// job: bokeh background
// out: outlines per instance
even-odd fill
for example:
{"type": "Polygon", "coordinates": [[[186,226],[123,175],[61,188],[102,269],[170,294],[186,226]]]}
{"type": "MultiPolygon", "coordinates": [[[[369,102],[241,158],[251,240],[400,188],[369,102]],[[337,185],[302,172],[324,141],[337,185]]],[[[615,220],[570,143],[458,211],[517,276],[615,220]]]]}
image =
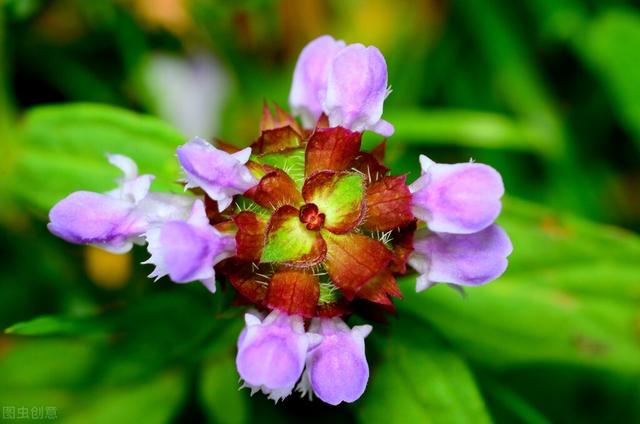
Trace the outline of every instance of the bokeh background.
{"type": "MultiPolygon", "coordinates": [[[[8,331],[0,336],[0,404],[4,420],[45,409],[62,422],[155,423],[174,422],[443,423],[640,422],[640,194],[640,8],[632,0],[394,0],[225,0],[4,0],[0,2],[0,327],[8,331]],[[77,189],[107,190],[118,173],[103,160],[106,152],[126,153],[139,161],[142,171],[158,174],[157,189],[179,190],[173,148],[195,134],[244,146],[255,140],[263,99],[285,106],[297,53],[309,40],[326,33],[353,42],[377,45],[387,58],[392,93],[385,104],[385,118],[397,127],[388,144],[387,160],[394,173],[418,176],[417,154],[426,154],[440,162],[482,161],[499,169],[509,192],[500,222],[511,235],[515,248],[508,273],[488,286],[467,290],[465,297],[445,286],[415,295],[411,276],[401,282],[405,298],[387,324],[377,324],[367,343],[372,378],[367,392],[356,404],[333,407],[292,397],[278,404],[240,390],[234,364],[235,340],[242,325],[242,310],[231,306],[230,290],[212,296],[200,285],[179,286],[146,280],[145,249],[118,256],[90,248],[68,245],[49,234],[45,227],[48,208],[66,194],[77,189]]],[[[373,147],[381,139],[367,134],[366,144],[373,147]]]]}

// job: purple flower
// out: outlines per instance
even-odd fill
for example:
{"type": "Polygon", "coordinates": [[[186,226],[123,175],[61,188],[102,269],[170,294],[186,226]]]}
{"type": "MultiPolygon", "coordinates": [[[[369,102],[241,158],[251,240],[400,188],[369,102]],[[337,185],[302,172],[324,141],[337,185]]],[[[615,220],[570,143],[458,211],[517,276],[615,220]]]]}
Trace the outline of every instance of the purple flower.
{"type": "Polygon", "coordinates": [[[252,314],[245,314],[246,327],[239,336],[236,363],[239,374],[244,381],[244,387],[248,387],[252,390],[252,394],[260,389],[276,402],[290,394],[303,371],[307,351],[319,342],[321,336],[311,333],[305,333],[304,324],[302,317],[274,310],[263,320],[252,314]]]}
{"type": "Polygon", "coordinates": [[[149,193],[150,185],[154,177],[150,175],[139,176],[135,162],[126,156],[118,155],[108,155],[109,162],[121,169],[125,175],[119,180],[118,187],[105,194],[83,191],[74,192],[56,204],[50,211],[48,228],[54,234],[72,243],[81,244],[91,244],[115,253],[123,253],[131,249],[133,243],[138,242],[150,223],[156,222],[167,216],[181,216],[193,200],[178,195],[149,193]]]}
{"type": "Polygon", "coordinates": [[[311,389],[315,395],[325,402],[334,405],[344,402],[351,403],[358,399],[364,392],[369,378],[369,369],[365,354],[364,340],[372,330],[371,325],[360,325],[351,329],[339,318],[314,318],[308,331],[317,333],[322,336],[322,340],[318,346],[310,351],[307,356],[305,374],[298,388],[303,395],[311,389]]]}
{"type": "Polygon", "coordinates": [[[289,101],[294,114],[299,115],[305,127],[312,128],[316,123],[323,111],[322,104],[326,95],[328,75],[333,58],[346,46],[345,41],[335,40],[330,36],[324,35],[313,40],[302,50],[295,68],[289,101]]]}
{"type": "Polygon", "coordinates": [[[504,188],[501,176],[497,171],[488,165],[473,163],[447,164],[438,164],[421,154],[420,159],[423,174],[410,187],[412,194],[413,214],[418,218],[426,222],[430,230],[437,232],[460,234],[468,234],[477,232],[492,224],[500,213],[501,207],[500,199],[504,193],[504,188]]]}
{"type": "Polygon", "coordinates": [[[322,113],[326,113],[331,127],[340,126],[356,131],[371,130],[385,136],[393,135],[394,130],[391,124],[381,119],[384,101],[389,93],[387,85],[387,67],[383,56],[376,47],[359,44],[346,45],[343,41],[325,35],[312,41],[303,49],[295,69],[289,101],[293,111],[301,116],[304,125],[309,128],[313,127],[322,113]]]}
{"type": "Polygon", "coordinates": [[[473,234],[456,234],[434,233],[424,230],[417,232],[414,239],[414,251],[409,260],[410,265],[420,274],[417,280],[416,291],[422,291],[437,283],[447,283],[466,286],[475,286],[484,284],[498,278],[506,269],[508,264],[507,257],[512,253],[512,245],[509,238],[502,228],[497,225],[492,225],[481,231],[473,234]]]}
{"type": "Polygon", "coordinates": [[[220,211],[226,209],[231,203],[234,195],[242,194],[259,182],[245,165],[251,154],[251,148],[247,148],[232,154],[219,150],[201,138],[196,137],[177,149],[178,159],[186,175],[186,188],[199,187],[203,189],[211,199],[216,200],[220,211]]]}
{"type": "Polygon", "coordinates": [[[156,268],[148,277],[159,279],[168,274],[172,281],[179,283],[186,283],[199,280],[213,293],[216,289],[214,265],[226,258],[235,255],[235,239],[233,235],[224,235],[211,226],[205,212],[204,203],[200,200],[195,200],[191,215],[187,220],[171,220],[149,229],[146,233],[148,247],[151,257],[145,263],[155,264],[156,268]]]}

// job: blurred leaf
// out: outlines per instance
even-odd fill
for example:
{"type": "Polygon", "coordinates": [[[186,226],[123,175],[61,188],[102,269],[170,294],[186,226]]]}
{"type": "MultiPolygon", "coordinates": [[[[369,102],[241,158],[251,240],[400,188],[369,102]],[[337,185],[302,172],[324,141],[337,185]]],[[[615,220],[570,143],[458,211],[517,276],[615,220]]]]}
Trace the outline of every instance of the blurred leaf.
{"type": "MultiPolygon", "coordinates": [[[[95,346],[85,340],[67,338],[45,339],[27,339],[10,337],[8,351],[0,356],[0,393],[4,394],[21,390],[30,390],[38,388],[62,388],[72,386],[80,386],[86,382],[86,377],[94,366],[98,365],[95,346]]],[[[7,398],[3,396],[2,402],[8,402],[7,398]]]]}
{"type": "Polygon", "coordinates": [[[164,373],[153,379],[127,385],[104,388],[100,388],[86,395],[85,401],[68,410],[59,410],[58,415],[68,423],[76,423],[80,424],[90,422],[95,424],[130,423],[156,423],[160,424],[171,422],[185,398],[187,391],[186,379],[183,374],[174,371],[164,373]]]}
{"type": "Polygon", "coordinates": [[[235,364],[235,342],[244,325],[244,320],[238,316],[216,329],[216,336],[203,351],[204,355],[203,369],[199,377],[199,400],[208,417],[210,422],[228,424],[244,423],[249,421],[249,396],[247,390],[241,391],[239,387],[239,378],[235,364]]]}
{"type": "Polygon", "coordinates": [[[184,139],[177,131],[155,118],[104,105],[90,104],[65,104],[67,105],[37,107],[28,112],[18,134],[19,143],[15,171],[12,177],[11,188],[17,195],[31,204],[42,209],[48,209],[57,201],[75,190],[105,191],[114,187],[120,172],[106,161],[106,153],[120,153],[131,157],[137,161],[141,173],[151,173],[157,176],[152,189],[163,191],[177,191],[181,187],[173,182],[179,177],[175,149],[184,139]]]}
{"type": "Polygon", "coordinates": [[[577,219],[562,217],[527,202],[506,201],[502,221],[514,244],[511,267],[503,277],[483,288],[468,288],[466,298],[445,286],[436,287],[424,293],[413,293],[414,279],[406,279],[406,299],[398,304],[399,310],[416,315],[434,326],[464,354],[478,363],[497,368],[544,362],[585,366],[634,375],[640,372],[640,345],[637,341],[640,318],[637,308],[640,290],[637,278],[639,274],[640,240],[629,233],[577,219]]]}
{"type": "Polygon", "coordinates": [[[85,334],[103,331],[105,328],[96,321],[86,320],[69,317],[48,315],[38,317],[31,320],[15,324],[5,330],[5,333],[19,335],[62,335],[85,334]]]}
{"type": "MultiPolygon", "coordinates": [[[[205,364],[200,379],[200,399],[210,422],[225,424],[234,424],[245,423],[249,421],[248,404],[248,391],[239,391],[239,379],[235,364],[235,359],[232,351],[228,349],[221,354],[208,360],[205,364]]],[[[230,346],[234,346],[232,342],[230,346]]]]}
{"type": "Polygon", "coordinates": [[[506,116],[494,113],[459,110],[396,110],[385,114],[385,118],[394,123],[396,130],[394,137],[411,144],[431,145],[436,144],[453,144],[467,147],[484,148],[494,148],[532,152],[544,155],[552,155],[554,149],[546,135],[537,130],[534,126],[519,122],[506,116]]]}
{"type": "Polygon", "coordinates": [[[622,121],[631,133],[636,144],[640,149],[640,70],[637,65],[640,61],[640,15],[637,10],[611,9],[593,20],[586,29],[586,36],[582,31],[576,41],[580,52],[593,67],[614,100],[613,104],[622,121]]]}
{"type": "Polygon", "coordinates": [[[512,390],[484,376],[478,379],[487,392],[487,402],[494,407],[491,412],[498,422],[513,422],[514,420],[527,424],[549,424],[550,422],[545,417],[518,394],[512,390]],[[494,404],[497,404],[497,414],[496,409],[494,404]]]}
{"type": "Polygon", "coordinates": [[[361,423],[383,422],[396,423],[404,422],[409,423],[487,423],[491,422],[471,374],[464,360],[437,340],[409,317],[405,317],[401,325],[394,325],[390,330],[393,339],[384,339],[379,335],[374,334],[371,341],[383,351],[379,362],[372,367],[370,382],[363,397],[357,404],[356,413],[361,423]]]}

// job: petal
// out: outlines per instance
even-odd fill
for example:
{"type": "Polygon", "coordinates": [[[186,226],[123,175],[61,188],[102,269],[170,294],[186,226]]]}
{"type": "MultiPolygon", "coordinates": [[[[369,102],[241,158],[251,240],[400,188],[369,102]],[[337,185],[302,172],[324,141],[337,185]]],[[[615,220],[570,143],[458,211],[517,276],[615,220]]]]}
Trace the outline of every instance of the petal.
{"type": "Polygon", "coordinates": [[[284,205],[289,205],[298,207],[302,204],[303,200],[295,183],[286,173],[279,169],[275,169],[264,176],[254,190],[246,194],[254,201],[265,208],[274,210],[284,205]]]}
{"type": "Polygon", "coordinates": [[[252,145],[253,149],[256,154],[265,154],[278,152],[299,147],[302,143],[302,139],[298,133],[290,126],[282,127],[263,131],[257,141],[252,145]]]}
{"type": "Polygon", "coordinates": [[[434,283],[447,283],[471,286],[484,284],[497,278],[506,270],[508,262],[507,257],[512,251],[512,245],[507,235],[502,228],[495,224],[477,233],[471,234],[453,234],[418,232],[414,240],[414,251],[409,262],[421,275],[417,289],[421,291],[434,283]]]}
{"type": "Polygon", "coordinates": [[[351,131],[345,128],[339,127],[334,128],[316,129],[310,137],[306,148],[305,157],[305,174],[307,177],[318,171],[326,170],[341,171],[348,170],[351,163],[359,152],[361,143],[361,133],[351,131]]]}
{"type": "Polygon", "coordinates": [[[428,161],[427,157],[421,156],[424,174],[410,186],[413,196],[413,212],[415,216],[426,222],[430,230],[437,232],[442,232],[460,234],[468,234],[477,232],[492,224],[499,214],[501,209],[500,199],[504,193],[504,186],[500,174],[492,167],[482,164],[470,163],[452,164],[438,164],[428,161]]]}
{"type": "Polygon", "coordinates": [[[333,171],[319,171],[307,179],[302,189],[302,196],[306,202],[315,204],[320,212],[325,214],[324,227],[330,231],[337,234],[347,233],[359,225],[364,217],[364,184],[363,177],[356,173],[337,173],[333,171]]]}
{"type": "Polygon", "coordinates": [[[306,267],[320,263],[326,255],[326,245],[320,233],[308,230],[300,220],[298,210],[291,206],[283,206],[274,212],[267,226],[266,241],[261,258],[261,262],[273,262],[306,267]]]}
{"type": "Polygon", "coordinates": [[[306,128],[312,128],[322,113],[322,100],[325,94],[330,63],[339,51],[345,47],[345,42],[334,40],[331,36],[326,35],[317,38],[309,43],[302,51],[299,57],[295,68],[291,90],[289,97],[289,103],[295,114],[300,116],[306,128]]]}
{"type": "Polygon", "coordinates": [[[358,290],[386,266],[392,258],[392,254],[381,242],[365,236],[356,234],[335,235],[323,230],[323,234],[327,247],[325,266],[331,280],[343,293],[347,299],[352,300],[358,290]]]}
{"type": "Polygon", "coordinates": [[[372,302],[390,306],[392,303],[388,296],[399,298],[402,298],[402,295],[394,277],[390,271],[386,269],[384,269],[357,291],[357,297],[365,299],[372,302]]]}
{"type": "Polygon", "coordinates": [[[411,209],[412,196],[406,183],[406,176],[387,176],[372,184],[367,188],[365,204],[366,206],[366,219],[363,224],[363,228],[372,231],[387,231],[405,225],[414,219],[411,209]]]}
{"type": "Polygon", "coordinates": [[[323,103],[323,111],[327,114],[331,127],[342,126],[357,131],[362,131],[366,129],[377,131],[386,136],[393,134],[393,127],[387,123],[379,123],[382,114],[384,100],[388,94],[387,83],[387,67],[384,58],[378,49],[372,46],[366,47],[361,44],[352,44],[341,50],[332,61],[327,82],[327,88],[326,97],[323,103]]]}
{"type": "Polygon", "coordinates": [[[192,212],[193,206],[195,199],[193,196],[176,194],[150,192],[135,208],[136,213],[140,215],[148,225],[152,225],[161,223],[172,220],[187,220],[192,212]]]}
{"type": "Polygon", "coordinates": [[[236,244],[236,255],[239,259],[253,261],[259,261],[263,249],[266,229],[266,222],[255,213],[248,211],[242,211],[232,218],[238,229],[235,236],[236,244]]]}
{"type": "Polygon", "coordinates": [[[242,194],[258,182],[249,170],[245,164],[248,160],[252,149],[247,148],[238,152],[230,154],[216,148],[200,138],[195,138],[177,149],[178,158],[185,173],[187,183],[186,188],[199,187],[203,189],[209,197],[218,202],[220,210],[224,210],[231,203],[233,195],[242,194]]]}
{"type": "Polygon", "coordinates": [[[48,228],[52,233],[69,242],[79,244],[93,244],[103,247],[118,250],[129,250],[131,246],[131,240],[144,232],[146,226],[133,211],[133,205],[129,202],[106,195],[91,192],[79,191],[71,194],[56,204],[50,211],[48,228]]]}
{"type": "MultiPolygon", "coordinates": [[[[209,225],[202,201],[198,200],[194,204],[192,214],[188,221],[169,221],[157,227],[150,229],[146,234],[149,251],[152,257],[146,262],[156,265],[156,270],[149,276],[158,278],[167,274],[175,283],[185,283],[197,280],[204,280],[209,283],[215,277],[214,268],[215,264],[235,254],[235,239],[231,236],[223,235],[209,225]]],[[[211,283],[207,286],[211,289],[211,283]]]]}
{"type": "Polygon", "coordinates": [[[288,315],[279,311],[274,311],[261,322],[254,316],[246,318],[247,324],[238,341],[238,353],[236,359],[236,366],[241,377],[248,386],[270,393],[277,392],[276,399],[287,396],[292,390],[302,373],[306,353],[309,347],[309,338],[304,331],[304,324],[301,317],[288,315]]]}
{"type": "Polygon", "coordinates": [[[323,336],[320,345],[309,353],[307,359],[307,375],[313,392],[323,401],[332,405],[337,405],[342,402],[354,403],[364,392],[369,378],[369,370],[365,354],[364,338],[369,334],[372,328],[370,325],[357,326],[350,330],[340,318],[326,319],[316,319],[311,324],[310,331],[315,331],[323,336]]]}
{"type": "Polygon", "coordinates": [[[290,315],[298,315],[309,318],[315,314],[319,296],[319,281],[317,277],[308,271],[292,269],[276,272],[269,283],[265,303],[269,308],[283,311],[290,315]]]}

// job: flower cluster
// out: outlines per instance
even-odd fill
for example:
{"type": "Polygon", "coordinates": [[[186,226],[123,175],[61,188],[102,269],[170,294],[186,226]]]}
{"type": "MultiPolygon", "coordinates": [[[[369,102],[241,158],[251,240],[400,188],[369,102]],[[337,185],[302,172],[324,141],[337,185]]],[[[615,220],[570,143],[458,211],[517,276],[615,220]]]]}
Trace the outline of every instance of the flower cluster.
{"type": "Polygon", "coordinates": [[[360,148],[364,129],[390,136],[394,128],[381,118],[384,100],[388,94],[386,62],[378,49],[357,44],[349,45],[325,35],[311,42],[303,51],[296,67],[290,97],[291,107],[303,124],[281,109],[264,106],[260,135],[251,146],[241,150],[223,144],[217,147],[197,137],[177,149],[186,194],[164,194],[149,191],[153,176],[139,176],[134,162],[124,156],[112,155],[108,159],[125,173],[116,189],[105,194],[76,191],[51,209],[49,230],[71,243],[96,245],[113,252],[125,252],[135,244],[147,243],[150,258],[145,262],[156,266],[150,277],[168,277],[177,284],[200,280],[212,293],[216,291],[216,274],[230,283],[242,304],[254,305],[245,315],[246,326],[238,338],[237,368],[246,388],[263,392],[276,401],[296,390],[334,405],[357,400],[364,392],[369,374],[364,341],[373,328],[369,324],[350,327],[343,321],[356,312],[368,318],[395,311],[391,298],[402,298],[395,277],[416,270],[418,292],[434,284],[481,285],[498,277],[505,271],[512,244],[503,230],[493,223],[500,211],[503,185],[500,175],[491,167],[477,163],[438,164],[421,155],[422,175],[409,186],[405,175],[393,176],[383,164],[384,144],[367,153],[360,148]]]}

